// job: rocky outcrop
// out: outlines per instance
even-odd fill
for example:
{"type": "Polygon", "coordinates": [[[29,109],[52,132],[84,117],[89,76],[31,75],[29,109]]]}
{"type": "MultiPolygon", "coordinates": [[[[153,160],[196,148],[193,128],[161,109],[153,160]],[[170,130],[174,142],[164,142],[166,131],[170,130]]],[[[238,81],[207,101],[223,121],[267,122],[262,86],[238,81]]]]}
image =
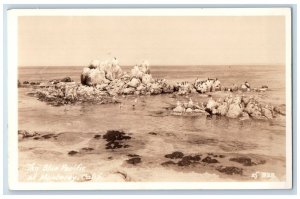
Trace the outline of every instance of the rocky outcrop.
{"type": "Polygon", "coordinates": [[[183,102],[177,101],[177,105],[176,106],[173,110],[173,111],[176,115],[180,114],[179,115],[186,113],[188,114],[191,113],[205,113],[203,104],[199,104],[197,101],[196,103],[192,101],[191,97],[188,102],[183,102]]]}
{"type": "Polygon", "coordinates": [[[196,92],[203,93],[209,92],[220,91],[221,89],[221,84],[219,80],[217,79],[209,79],[209,78],[206,80],[202,80],[198,78],[197,78],[194,83],[194,88],[198,91],[196,92]]]}
{"type": "Polygon", "coordinates": [[[118,63],[118,59],[114,58],[112,60],[103,62],[101,64],[99,60],[92,60],[89,66],[83,69],[83,71],[81,75],[81,83],[84,85],[90,86],[94,86],[98,84],[107,83],[114,80],[115,79],[120,79],[123,74],[122,70],[118,63]]]}
{"type": "MultiPolygon", "coordinates": [[[[40,83],[30,82],[24,81],[22,86],[37,88],[32,93],[41,100],[57,106],[65,104],[80,102],[112,103],[116,100],[111,99],[121,95],[153,95],[166,94],[187,95],[191,94],[213,92],[222,90],[221,83],[218,79],[210,79],[202,80],[198,78],[192,83],[187,81],[177,82],[170,82],[165,79],[154,79],[150,73],[149,64],[146,60],[140,64],[135,65],[129,73],[123,72],[117,59],[114,58],[108,61],[101,62],[98,60],[92,60],[88,67],[84,68],[81,74],[81,84],[76,83],[69,77],[49,81],[40,83]]],[[[241,116],[244,109],[248,110],[248,115],[255,118],[264,117],[271,118],[272,112],[268,111],[270,109],[260,109],[256,112],[257,107],[252,104],[247,107],[249,99],[243,98],[241,102],[231,103],[233,99],[229,99],[216,102],[210,98],[205,109],[209,114],[215,114],[235,118],[241,116]],[[243,106],[239,105],[243,102],[243,106]]],[[[174,107],[174,112],[179,113],[183,113],[203,112],[203,107],[186,107],[184,102],[181,106],[174,107]]],[[[235,84],[228,91],[249,91],[250,87],[250,83],[246,82],[239,87],[235,84]]],[[[17,83],[20,87],[20,82],[17,83]]]]}
{"type": "Polygon", "coordinates": [[[100,90],[95,87],[83,86],[85,85],[78,84],[74,82],[70,82],[64,83],[65,82],[60,82],[54,86],[41,88],[35,90],[34,94],[39,100],[44,101],[51,105],[58,106],[66,104],[81,103],[85,102],[104,103],[116,103],[116,101],[108,96],[108,93],[100,90]]]}
{"type": "Polygon", "coordinates": [[[262,119],[269,120],[274,118],[278,114],[282,115],[283,110],[268,104],[261,103],[251,96],[238,96],[240,95],[233,96],[231,95],[223,99],[215,100],[210,96],[207,102],[203,104],[195,103],[190,99],[190,101],[182,103],[178,101],[176,106],[173,110],[174,115],[179,115],[193,113],[203,113],[204,111],[209,115],[214,115],[225,116],[229,118],[238,118],[241,120],[247,120],[251,118],[254,119],[262,119]]]}

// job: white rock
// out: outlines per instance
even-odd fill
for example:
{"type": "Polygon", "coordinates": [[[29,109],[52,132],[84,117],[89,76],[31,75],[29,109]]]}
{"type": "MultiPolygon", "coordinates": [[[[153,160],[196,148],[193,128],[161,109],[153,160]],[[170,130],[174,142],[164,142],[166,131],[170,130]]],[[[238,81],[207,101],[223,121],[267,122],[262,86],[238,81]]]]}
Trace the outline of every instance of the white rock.
{"type": "Polygon", "coordinates": [[[242,108],[239,104],[237,104],[233,103],[235,104],[230,104],[229,107],[228,111],[226,115],[227,117],[231,118],[235,118],[239,117],[242,113],[243,109],[242,108]]]}
{"type": "Polygon", "coordinates": [[[132,78],[132,80],[127,84],[131,87],[137,88],[141,82],[140,81],[140,80],[136,78],[132,78]]]}

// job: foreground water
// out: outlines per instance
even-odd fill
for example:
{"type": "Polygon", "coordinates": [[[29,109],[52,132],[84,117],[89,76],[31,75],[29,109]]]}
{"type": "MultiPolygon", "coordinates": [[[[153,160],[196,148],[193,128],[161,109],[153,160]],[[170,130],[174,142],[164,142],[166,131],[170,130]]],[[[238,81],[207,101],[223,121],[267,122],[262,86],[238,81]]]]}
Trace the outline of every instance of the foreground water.
{"type": "MultiPolygon", "coordinates": [[[[49,106],[33,97],[26,95],[30,88],[19,88],[19,129],[49,133],[62,133],[57,138],[44,140],[23,140],[19,142],[19,176],[21,181],[63,181],[50,172],[48,177],[43,176],[46,172],[41,170],[34,178],[29,178],[34,174],[27,169],[29,164],[34,163],[41,168],[46,165],[50,167],[65,165],[84,165],[84,170],[67,172],[63,170],[54,171],[57,175],[92,175],[92,181],[214,181],[253,180],[253,173],[258,172],[272,173],[273,179],[267,178],[259,180],[285,180],[285,118],[281,117],[270,121],[258,121],[254,120],[242,121],[223,118],[208,118],[204,116],[174,116],[168,112],[169,105],[174,105],[178,99],[169,95],[149,96],[140,96],[134,110],[132,107],[135,97],[122,98],[122,107],[113,104],[101,105],[84,104],[80,105],[68,105],[60,107],[49,106]],[[204,165],[192,165],[185,167],[179,167],[172,165],[166,167],[160,164],[168,160],[164,156],[174,151],[180,151],[186,154],[201,154],[203,159],[206,155],[211,153],[225,156],[225,158],[218,158],[221,166],[234,166],[244,169],[243,175],[227,175],[217,171],[216,166],[204,165]],[[111,129],[122,130],[132,137],[128,144],[132,147],[118,150],[105,150],[105,143],[103,139],[95,141],[94,136],[104,134],[111,129]],[[228,159],[241,155],[256,159],[262,159],[266,163],[253,166],[245,166],[228,159]],[[130,165],[126,163],[129,154],[138,154],[142,159],[142,163],[135,165],[130,165]],[[73,156],[68,155],[68,152],[73,150],[78,151],[89,146],[94,151],[73,156]]],[[[272,104],[285,104],[285,75],[283,66],[195,66],[191,67],[152,67],[151,72],[154,78],[165,78],[169,80],[186,80],[191,81],[198,77],[217,77],[225,87],[235,83],[240,84],[247,80],[252,87],[269,86],[270,91],[257,94],[262,100],[272,104]]],[[[69,76],[78,82],[82,67],[26,67],[19,69],[19,80],[22,82],[26,80],[33,81],[37,80],[42,81],[61,78],[69,76]]],[[[190,95],[194,101],[206,101],[207,95],[190,95]]],[[[216,92],[213,96],[218,97],[221,93],[216,92]]],[[[184,96],[178,98],[188,100],[184,96]]]]}

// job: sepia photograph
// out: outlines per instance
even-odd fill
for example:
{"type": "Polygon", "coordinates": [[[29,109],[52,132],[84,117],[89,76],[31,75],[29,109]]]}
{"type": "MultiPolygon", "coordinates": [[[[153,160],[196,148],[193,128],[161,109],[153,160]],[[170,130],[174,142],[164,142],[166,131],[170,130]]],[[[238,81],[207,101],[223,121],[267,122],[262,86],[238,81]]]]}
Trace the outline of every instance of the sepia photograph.
{"type": "Polygon", "coordinates": [[[291,14],[288,8],[210,9],[107,9],[85,10],[9,10],[8,49],[9,57],[8,64],[10,88],[9,99],[9,180],[11,189],[211,189],[291,189],[292,175],[291,46],[291,14]]]}

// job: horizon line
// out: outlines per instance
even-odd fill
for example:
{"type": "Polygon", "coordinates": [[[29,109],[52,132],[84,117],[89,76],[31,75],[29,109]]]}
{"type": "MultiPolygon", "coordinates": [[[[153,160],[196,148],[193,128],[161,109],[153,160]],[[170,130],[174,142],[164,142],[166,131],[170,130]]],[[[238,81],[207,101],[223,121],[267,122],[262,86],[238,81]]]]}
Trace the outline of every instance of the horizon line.
{"type": "MultiPolygon", "coordinates": [[[[275,64],[202,64],[192,65],[190,64],[186,65],[182,64],[178,65],[166,65],[160,64],[162,65],[154,64],[156,65],[151,65],[148,67],[160,67],[164,66],[169,67],[186,67],[186,66],[190,67],[207,66],[282,66],[287,65],[284,63],[279,63],[275,64]]],[[[88,65],[18,65],[18,67],[22,68],[29,67],[88,67],[88,65]]],[[[118,65],[121,67],[133,67],[136,65],[118,65]]]]}

